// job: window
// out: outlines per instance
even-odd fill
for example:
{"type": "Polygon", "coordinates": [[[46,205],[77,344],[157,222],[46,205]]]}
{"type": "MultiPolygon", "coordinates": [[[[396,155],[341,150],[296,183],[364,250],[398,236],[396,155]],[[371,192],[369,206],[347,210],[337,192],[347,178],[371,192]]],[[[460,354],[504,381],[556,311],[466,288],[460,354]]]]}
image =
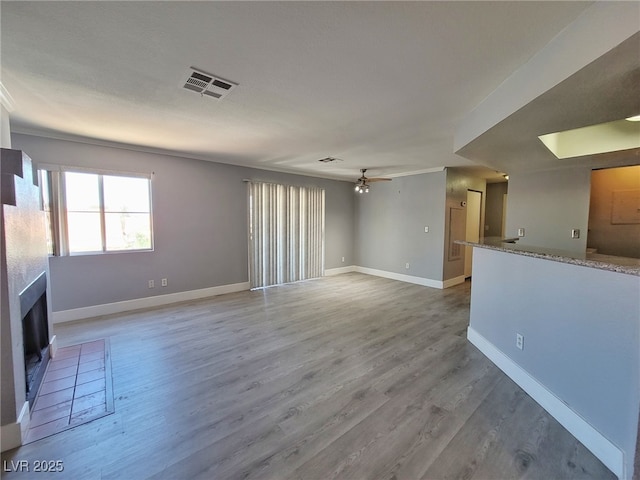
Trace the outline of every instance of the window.
{"type": "Polygon", "coordinates": [[[41,170],[40,175],[43,206],[49,226],[48,239],[50,254],[61,255],[139,250],[152,250],[152,236],[150,176],[142,176],[63,169],[59,170],[41,170]]]}
{"type": "Polygon", "coordinates": [[[52,216],[52,207],[51,203],[52,193],[50,188],[51,184],[50,172],[43,170],[39,170],[39,180],[42,203],[42,208],[45,213],[45,219],[47,227],[46,230],[46,235],[47,247],[49,255],[53,255],[54,253],[52,230],[53,221],[52,216]]]}

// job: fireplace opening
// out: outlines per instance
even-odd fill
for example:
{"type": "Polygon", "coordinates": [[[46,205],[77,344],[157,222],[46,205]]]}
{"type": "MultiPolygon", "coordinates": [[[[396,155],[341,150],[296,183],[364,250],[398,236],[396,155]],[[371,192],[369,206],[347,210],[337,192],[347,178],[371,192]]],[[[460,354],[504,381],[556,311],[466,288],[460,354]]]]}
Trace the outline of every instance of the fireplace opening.
{"type": "Polygon", "coordinates": [[[29,285],[20,295],[23,336],[25,371],[26,397],[31,409],[49,361],[49,341],[46,286],[46,273],[44,272],[29,285]]]}

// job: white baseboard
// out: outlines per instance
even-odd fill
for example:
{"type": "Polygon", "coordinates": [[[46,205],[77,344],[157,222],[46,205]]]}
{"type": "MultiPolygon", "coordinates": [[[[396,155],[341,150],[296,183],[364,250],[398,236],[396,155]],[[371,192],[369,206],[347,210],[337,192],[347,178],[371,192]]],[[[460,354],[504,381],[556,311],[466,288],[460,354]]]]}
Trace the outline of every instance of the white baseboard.
{"type": "Polygon", "coordinates": [[[355,272],[357,267],[356,267],[352,265],[350,266],[340,267],[329,269],[325,269],[324,276],[330,276],[342,274],[347,273],[355,272]]]}
{"type": "Polygon", "coordinates": [[[16,422],[6,425],[0,426],[0,439],[1,451],[4,452],[18,447],[22,445],[23,441],[26,437],[30,422],[29,403],[25,402],[22,407],[20,414],[16,422]]]}
{"type": "Polygon", "coordinates": [[[628,479],[625,472],[624,453],[552,392],[470,326],[467,332],[467,339],[474,345],[511,379],[518,385],[576,438],[581,442],[620,479],[628,479]]]}
{"type": "MultiPolygon", "coordinates": [[[[159,306],[240,291],[249,290],[250,286],[249,282],[234,284],[176,293],[146,297],[137,299],[53,312],[53,323],[55,324],[85,319],[100,316],[159,306]]],[[[464,282],[464,276],[444,281],[435,280],[362,267],[352,265],[325,270],[325,276],[330,276],[353,272],[357,272],[440,289],[449,287],[464,282]]]]}
{"type": "Polygon", "coordinates": [[[243,283],[232,284],[202,289],[148,297],[81,308],[53,312],[53,324],[61,323],[134,310],[155,307],[185,301],[194,300],[229,293],[247,290],[250,288],[249,282],[241,282],[243,283]]]}
{"type": "Polygon", "coordinates": [[[352,265],[351,266],[334,268],[325,270],[325,276],[337,275],[346,273],[355,272],[377,276],[391,279],[440,289],[448,288],[465,282],[465,275],[442,281],[429,279],[423,277],[419,277],[402,274],[352,265]]]}
{"type": "Polygon", "coordinates": [[[367,267],[355,266],[353,271],[361,273],[405,282],[434,288],[443,289],[445,283],[439,280],[434,280],[426,278],[391,272],[369,268],[367,267]]]}
{"type": "Polygon", "coordinates": [[[466,279],[467,278],[463,275],[449,279],[443,281],[443,288],[447,288],[464,283],[466,279]]]}

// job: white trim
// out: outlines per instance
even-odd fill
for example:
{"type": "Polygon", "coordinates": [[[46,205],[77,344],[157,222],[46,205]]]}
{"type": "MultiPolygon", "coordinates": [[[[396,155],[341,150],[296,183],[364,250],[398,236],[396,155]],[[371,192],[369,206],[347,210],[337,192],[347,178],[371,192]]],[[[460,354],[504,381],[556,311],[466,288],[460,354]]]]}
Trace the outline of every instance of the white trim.
{"type": "Polygon", "coordinates": [[[352,265],[350,266],[340,267],[329,269],[325,269],[324,276],[332,276],[347,273],[355,272],[357,268],[356,266],[352,265]]]}
{"type": "Polygon", "coordinates": [[[447,288],[464,283],[466,279],[465,275],[460,276],[449,279],[443,281],[443,287],[441,288],[447,288]]]}
{"type": "Polygon", "coordinates": [[[155,172],[143,171],[138,171],[118,170],[80,166],[44,163],[37,162],[37,169],[54,172],[85,173],[110,176],[121,176],[137,178],[142,178],[152,180],[155,172]]]}
{"type": "Polygon", "coordinates": [[[624,452],[605,437],[569,406],[505,354],[469,325],[467,332],[467,339],[474,345],[511,379],[517,384],[577,439],[582,443],[620,479],[627,479],[624,460],[624,452]]]}
{"type": "Polygon", "coordinates": [[[175,293],[141,298],[130,300],[67,310],[53,312],[53,322],[54,324],[67,322],[105,315],[124,312],[134,310],[155,307],[180,302],[204,298],[223,294],[249,290],[249,282],[243,282],[241,283],[233,284],[175,293]]]}
{"type": "Polygon", "coordinates": [[[29,402],[25,401],[22,407],[21,412],[18,418],[18,422],[17,422],[20,426],[21,440],[21,444],[23,443],[22,440],[25,439],[30,425],[30,409],[29,402]]]}
{"type": "Polygon", "coordinates": [[[0,426],[0,439],[1,451],[4,452],[20,446],[23,444],[23,440],[26,436],[30,424],[29,403],[25,401],[16,422],[6,425],[0,426]]]}
{"type": "Polygon", "coordinates": [[[422,169],[399,173],[385,174],[380,174],[390,178],[397,178],[407,176],[421,175],[422,174],[440,172],[445,170],[446,166],[437,166],[439,167],[434,167],[422,169]]]}
{"type": "Polygon", "coordinates": [[[50,358],[54,359],[57,353],[58,346],[57,337],[56,335],[53,335],[51,339],[49,344],[50,346],[49,350],[50,358]]]}
{"type": "Polygon", "coordinates": [[[424,286],[441,289],[445,289],[465,282],[465,277],[464,275],[452,278],[444,281],[434,280],[426,278],[407,275],[390,272],[353,265],[350,266],[334,268],[325,270],[325,276],[330,276],[354,272],[372,275],[424,286]]]}
{"type": "Polygon", "coordinates": [[[413,276],[369,268],[367,267],[355,266],[354,271],[370,275],[382,277],[409,283],[440,289],[444,288],[444,285],[442,281],[430,279],[422,277],[413,276]]]}
{"type": "Polygon", "coordinates": [[[10,114],[15,108],[15,102],[11,95],[0,81],[0,103],[10,114]]]}
{"type": "MultiPolygon", "coordinates": [[[[239,283],[183,292],[141,298],[124,301],[53,312],[53,323],[57,324],[140,309],[149,308],[180,302],[187,301],[251,289],[249,282],[239,283]]],[[[444,282],[425,278],[412,276],[352,265],[352,266],[325,269],[324,276],[331,276],[344,273],[357,272],[396,280],[440,289],[446,288],[464,282],[464,277],[457,277],[444,282]]]]}

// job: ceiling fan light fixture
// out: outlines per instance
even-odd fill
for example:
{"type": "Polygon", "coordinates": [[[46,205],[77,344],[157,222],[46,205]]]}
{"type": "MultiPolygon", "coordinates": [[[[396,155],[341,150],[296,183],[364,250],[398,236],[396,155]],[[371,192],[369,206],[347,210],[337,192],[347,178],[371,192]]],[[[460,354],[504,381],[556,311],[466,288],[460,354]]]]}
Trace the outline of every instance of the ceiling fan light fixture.
{"type": "Polygon", "coordinates": [[[355,185],[355,192],[360,194],[369,192],[369,185],[364,182],[361,182],[361,181],[355,185]]]}
{"type": "Polygon", "coordinates": [[[359,193],[368,193],[370,189],[370,182],[389,181],[392,179],[390,178],[369,178],[365,176],[367,169],[361,169],[361,177],[357,179],[355,186],[355,191],[359,193]]]}

